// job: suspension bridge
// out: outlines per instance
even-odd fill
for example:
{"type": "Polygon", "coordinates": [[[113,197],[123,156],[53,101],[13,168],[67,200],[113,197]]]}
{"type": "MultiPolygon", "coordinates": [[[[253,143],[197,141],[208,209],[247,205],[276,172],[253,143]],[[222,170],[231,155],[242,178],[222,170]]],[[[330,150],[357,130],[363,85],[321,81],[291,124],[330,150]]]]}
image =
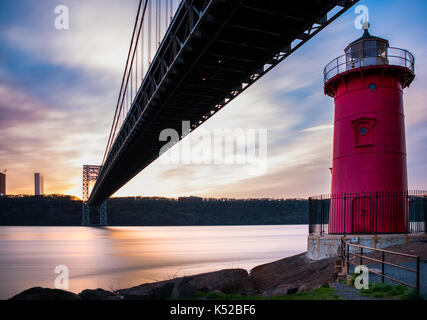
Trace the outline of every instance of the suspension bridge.
{"type": "Polygon", "coordinates": [[[163,143],[159,139],[160,132],[167,127],[180,132],[182,121],[190,121],[190,131],[183,134],[180,139],[198,127],[250,86],[355,4],[359,0],[336,0],[296,1],[292,2],[272,0],[140,0],[138,7],[113,121],[102,163],[97,170],[96,182],[90,195],[86,195],[87,207],[102,207],[104,201],[157,158],[163,143]]]}

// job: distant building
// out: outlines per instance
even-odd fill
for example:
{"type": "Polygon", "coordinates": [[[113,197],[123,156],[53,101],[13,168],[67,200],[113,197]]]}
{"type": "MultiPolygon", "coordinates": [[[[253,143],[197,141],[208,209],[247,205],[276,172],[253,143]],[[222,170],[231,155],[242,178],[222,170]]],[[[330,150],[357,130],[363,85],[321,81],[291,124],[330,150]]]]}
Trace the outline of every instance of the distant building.
{"type": "Polygon", "coordinates": [[[35,195],[43,195],[44,193],[44,186],[43,175],[42,175],[39,173],[34,173],[35,191],[35,195]]]}
{"type": "Polygon", "coordinates": [[[0,195],[6,195],[6,169],[4,172],[0,172],[0,195]]]}

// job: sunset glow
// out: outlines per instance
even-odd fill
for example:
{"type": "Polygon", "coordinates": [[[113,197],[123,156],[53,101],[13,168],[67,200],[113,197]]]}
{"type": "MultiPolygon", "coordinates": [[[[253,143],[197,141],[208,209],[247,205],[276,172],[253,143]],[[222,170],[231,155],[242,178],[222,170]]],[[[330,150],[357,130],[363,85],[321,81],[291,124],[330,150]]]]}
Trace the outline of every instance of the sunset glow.
{"type": "MultiPolygon", "coordinates": [[[[2,1],[0,13],[0,48],[1,52],[0,75],[0,169],[7,169],[7,193],[12,194],[33,194],[33,172],[41,172],[44,176],[46,193],[71,194],[81,198],[82,164],[100,164],[108,137],[130,38],[137,1],[63,1],[70,9],[70,30],[57,31],[54,27],[54,9],[57,1],[28,1],[2,1]]],[[[164,196],[173,197],[189,195],[212,197],[272,197],[276,198],[301,197],[329,191],[332,139],[333,102],[323,94],[323,69],[332,57],[340,55],[347,42],[360,36],[353,24],[355,13],[351,10],[318,35],[203,125],[203,129],[268,129],[268,166],[266,172],[253,176],[237,165],[166,165],[157,160],[114,195],[164,196]]],[[[373,33],[387,38],[414,53],[418,71],[427,69],[427,49],[424,39],[427,24],[422,14],[426,8],[424,1],[414,1],[410,8],[400,1],[377,1],[362,1],[370,8],[373,33]]],[[[414,189],[421,188],[427,177],[427,166],[424,159],[427,155],[427,122],[424,90],[427,80],[421,73],[405,94],[409,186],[414,189]]],[[[197,129],[191,137],[198,135],[197,129]]]]}

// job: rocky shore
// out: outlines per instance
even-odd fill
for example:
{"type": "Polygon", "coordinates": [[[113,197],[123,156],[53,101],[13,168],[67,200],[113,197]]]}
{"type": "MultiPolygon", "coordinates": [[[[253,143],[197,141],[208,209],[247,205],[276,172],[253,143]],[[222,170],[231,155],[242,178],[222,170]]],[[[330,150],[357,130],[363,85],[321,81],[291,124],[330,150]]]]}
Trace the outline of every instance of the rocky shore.
{"type": "MultiPolygon", "coordinates": [[[[228,269],[207,273],[177,278],[164,281],[142,284],[134,287],[118,290],[113,292],[102,289],[87,289],[78,294],[62,290],[36,287],[23,291],[10,299],[15,300],[142,300],[165,299],[183,299],[195,297],[197,292],[214,292],[228,294],[238,294],[244,296],[253,296],[258,295],[266,298],[270,297],[310,291],[319,287],[326,283],[331,284],[335,282],[334,267],[335,257],[318,261],[308,260],[306,253],[297,255],[255,267],[249,273],[243,269],[228,269]]],[[[393,251],[418,255],[424,264],[427,260],[427,241],[423,240],[387,248],[393,251]]],[[[406,262],[406,258],[392,256],[390,262],[397,263],[406,262]]],[[[427,279],[422,274],[422,283],[427,279]]],[[[370,253],[374,258],[378,253],[370,253]]]]}
{"type": "Polygon", "coordinates": [[[11,300],[132,300],[173,299],[193,298],[197,292],[215,292],[227,294],[239,294],[243,296],[261,295],[267,297],[279,295],[283,295],[311,290],[320,287],[323,283],[333,282],[333,259],[327,259],[319,261],[310,261],[306,256],[306,252],[274,262],[255,267],[249,272],[243,269],[228,269],[207,273],[177,278],[164,281],[142,284],[134,287],[118,290],[114,292],[102,289],[87,289],[78,294],[58,289],[34,287],[15,295],[11,300]]]}

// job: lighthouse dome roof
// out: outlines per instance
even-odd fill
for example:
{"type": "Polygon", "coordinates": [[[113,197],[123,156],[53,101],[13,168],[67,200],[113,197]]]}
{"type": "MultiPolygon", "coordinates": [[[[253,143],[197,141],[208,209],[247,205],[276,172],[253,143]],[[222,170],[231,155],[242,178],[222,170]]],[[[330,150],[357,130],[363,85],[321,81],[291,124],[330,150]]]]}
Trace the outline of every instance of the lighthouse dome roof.
{"type": "Polygon", "coordinates": [[[389,41],[386,39],[371,35],[368,30],[366,28],[362,36],[349,44],[344,51],[347,53],[351,47],[352,48],[354,46],[359,46],[364,43],[362,42],[369,41],[377,41],[377,42],[382,44],[383,45],[378,45],[378,47],[389,47],[389,41]]]}

